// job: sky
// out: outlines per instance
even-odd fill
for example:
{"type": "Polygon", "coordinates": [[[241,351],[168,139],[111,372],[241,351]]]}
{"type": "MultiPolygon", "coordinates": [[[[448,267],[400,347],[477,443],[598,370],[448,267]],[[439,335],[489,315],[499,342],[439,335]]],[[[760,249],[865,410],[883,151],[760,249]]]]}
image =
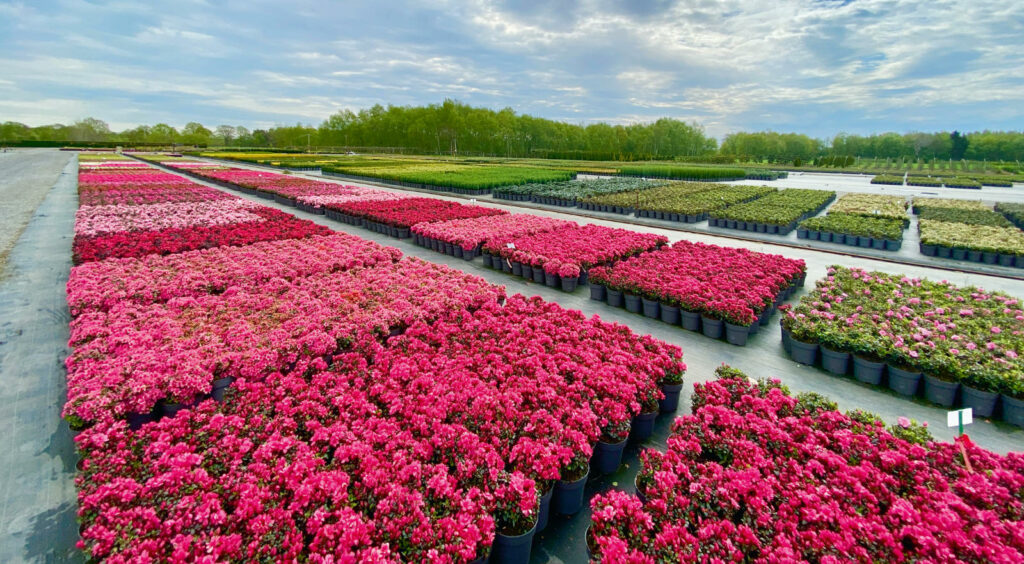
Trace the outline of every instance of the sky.
{"type": "Polygon", "coordinates": [[[335,111],[382,105],[425,105],[451,98],[469,104],[576,123],[636,123],[667,117],[696,122],[718,139],[733,131],[793,131],[827,139],[838,132],[1024,130],[1024,0],[697,0],[676,2],[655,0],[562,2],[558,0],[365,2],[152,0],[138,1],[0,1],[0,120],[40,125],[96,116],[118,131],[141,124],[200,122],[209,127],[225,124],[254,128],[299,123],[317,125],[335,111]]]}

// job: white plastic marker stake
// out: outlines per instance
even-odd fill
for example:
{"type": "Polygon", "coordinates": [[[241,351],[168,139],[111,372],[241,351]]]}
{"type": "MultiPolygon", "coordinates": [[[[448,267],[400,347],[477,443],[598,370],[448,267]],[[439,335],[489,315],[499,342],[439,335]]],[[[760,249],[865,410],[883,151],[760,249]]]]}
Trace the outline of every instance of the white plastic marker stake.
{"type": "Polygon", "coordinates": [[[477,200],[475,198],[471,198],[470,201],[471,204],[473,204],[477,203],[477,200]]]}
{"type": "Polygon", "coordinates": [[[510,249],[514,249],[516,248],[514,243],[509,242],[509,243],[506,244],[506,247],[510,249]]]}
{"type": "Polygon", "coordinates": [[[958,435],[963,435],[963,431],[964,425],[972,424],[973,418],[973,409],[968,407],[964,409],[947,412],[947,427],[959,427],[958,435]]]}
{"type": "Polygon", "coordinates": [[[973,420],[973,411],[971,407],[959,410],[951,411],[947,413],[947,426],[950,427],[958,426],[958,434],[961,440],[956,441],[963,458],[966,468],[969,473],[974,473],[965,447],[963,442],[971,440],[963,432],[964,425],[971,424],[973,420]]]}

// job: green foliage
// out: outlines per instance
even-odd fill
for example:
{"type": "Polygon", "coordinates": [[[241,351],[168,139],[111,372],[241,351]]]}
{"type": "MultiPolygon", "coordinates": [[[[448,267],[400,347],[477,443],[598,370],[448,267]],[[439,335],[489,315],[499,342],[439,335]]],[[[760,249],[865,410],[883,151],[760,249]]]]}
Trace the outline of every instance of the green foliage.
{"type": "Polygon", "coordinates": [[[823,395],[813,392],[802,392],[797,395],[797,403],[794,407],[794,416],[806,415],[813,416],[822,411],[834,411],[838,410],[838,404],[823,395]]]}
{"type": "Polygon", "coordinates": [[[830,213],[826,216],[810,218],[800,223],[799,228],[816,231],[828,232],[890,240],[901,240],[905,226],[904,221],[891,219],[870,217],[841,213],[830,213]]]}
{"type": "Polygon", "coordinates": [[[634,208],[638,209],[690,215],[698,215],[741,202],[745,202],[776,191],[772,188],[763,186],[743,186],[687,182],[680,182],[641,191],[591,197],[586,199],[586,203],[634,208]]]}
{"type": "Polygon", "coordinates": [[[924,445],[935,440],[926,423],[920,424],[916,420],[910,419],[906,426],[900,425],[899,423],[891,425],[889,428],[890,433],[896,437],[915,444],[924,445]]]}
{"type": "Polygon", "coordinates": [[[972,210],[948,208],[933,208],[920,209],[920,219],[962,223],[972,225],[982,225],[998,227],[1013,227],[1013,224],[1009,221],[1001,214],[994,211],[986,210],[972,210]]]}
{"type": "Polygon", "coordinates": [[[876,175],[871,181],[872,185],[873,184],[900,185],[901,187],[904,183],[904,179],[902,176],[890,175],[882,175],[876,175]]]}
{"type": "Polygon", "coordinates": [[[817,210],[835,196],[835,192],[809,189],[785,189],[750,202],[731,206],[714,212],[713,216],[718,218],[785,226],[796,222],[817,210]]]}
{"type": "Polygon", "coordinates": [[[682,166],[652,163],[643,165],[631,165],[619,167],[619,173],[626,176],[632,176],[697,181],[735,180],[746,178],[746,170],[735,168],[682,166]]]}
{"type": "Polygon", "coordinates": [[[665,184],[665,181],[651,181],[634,178],[590,178],[592,179],[551,182],[539,184],[535,183],[504,186],[495,192],[510,194],[551,197],[573,200],[606,194],[614,194],[624,192],[648,189],[665,184]]]}

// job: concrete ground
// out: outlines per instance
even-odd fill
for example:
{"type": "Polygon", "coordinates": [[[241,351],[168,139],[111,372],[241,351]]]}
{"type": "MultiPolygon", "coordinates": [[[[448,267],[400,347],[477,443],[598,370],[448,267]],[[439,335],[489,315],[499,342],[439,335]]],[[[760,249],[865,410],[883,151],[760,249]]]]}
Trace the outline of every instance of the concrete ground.
{"type": "Polygon", "coordinates": [[[0,279],[3,279],[8,255],[37,208],[57,179],[63,167],[73,156],[69,153],[48,149],[18,149],[6,152],[0,152],[0,279]]]}
{"type": "Polygon", "coordinates": [[[0,519],[0,562],[71,562],[83,560],[75,545],[78,539],[74,479],[77,459],[71,433],[59,414],[66,399],[64,361],[70,316],[66,305],[65,288],[70,268],[74,215],[77,208],[77,160],[70,154],[55,151],[19,152],[0,156],[0,183],[15,183],[19,192],[42,200],[8,257],[7,276],[0,283],[0,406],[0,519]]]}

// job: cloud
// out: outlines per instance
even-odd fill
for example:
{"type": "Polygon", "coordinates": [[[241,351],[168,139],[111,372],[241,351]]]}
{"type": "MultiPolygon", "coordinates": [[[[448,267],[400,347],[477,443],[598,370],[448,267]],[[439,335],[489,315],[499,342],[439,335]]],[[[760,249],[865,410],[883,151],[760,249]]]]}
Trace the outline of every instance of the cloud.
{"type": "Polygon", "coordinates": [[[0,3],[0,71],[4,119],[48,122],[46,108],[29,108],[30,101],[53,105],[51,114],[114,112],[96,117],[122,120],[127,114],[148,123],[148,113],[179,123],[195,120],[222,123],[318,122],[334,111],[383,104],[431,104],[453,96],[467,103],[583,122],[631,123],[665,116],[701,122],[716,137],[738,129],[800,131],[823,137],[838,132],[956,128],[1024,128],[1024,4],[1017,2],[936,0],[924,5],[913,0],[686,0],[680,1],[444,0],[409,2],[383,10],[377,1],[334,4],[297,0],[286,9],[266,0],[238,3],[156,1],[141,3],[123,1],[100,4],[62,2],[0,3]],[[123,103],[120,113],[109,101],[123,103]]]}

